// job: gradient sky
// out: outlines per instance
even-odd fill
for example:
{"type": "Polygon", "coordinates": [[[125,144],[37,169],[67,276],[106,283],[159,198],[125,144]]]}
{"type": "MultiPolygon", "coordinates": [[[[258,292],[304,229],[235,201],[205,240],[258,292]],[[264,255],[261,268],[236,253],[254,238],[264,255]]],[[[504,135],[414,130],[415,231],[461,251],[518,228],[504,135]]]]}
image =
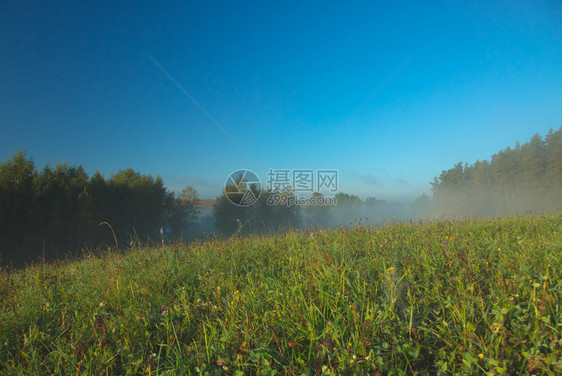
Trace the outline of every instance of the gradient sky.
{"type": "Polygon", "coordinates": [[[562,123],[562,3],[558,1],[466,2],[374,2],[279,2],[205,1],[164,3],[159,2],[5,1],[0,4],[0,161],[4,161],[23,148],[41,170],[47,162],[67,161],[84,166],[89,175],[98,170],[107,177],[122,167],[162,176],[167,187],[177,190],[192,184],[204,199],[218,196],[230,171],[249,167],[265,181],[268,169],[339,169],[340,191],[395,201],[411,200],[430,189],[429,181],[459,161],[474,162],[538,133],[544,136],[550,128],[558,129],[562,123]],[[372,97],[368,103],[313,157],[314,152],[372,97]],[[248,153],[244,153],[201,108],[213,117],[248,153]],[[200,104],[200,108],[172,81],[171,77],[200,104]],[[374,94],[403,66],[374,98],[374,94]]]}

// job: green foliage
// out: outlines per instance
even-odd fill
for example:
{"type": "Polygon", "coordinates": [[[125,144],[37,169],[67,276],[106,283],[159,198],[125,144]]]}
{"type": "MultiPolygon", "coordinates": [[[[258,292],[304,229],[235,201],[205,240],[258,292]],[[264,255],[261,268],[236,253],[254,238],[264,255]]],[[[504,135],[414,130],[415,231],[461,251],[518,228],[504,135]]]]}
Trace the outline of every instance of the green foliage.
{"type": "Polygon", "coordinates": [[[18,152],[8,161],[0,164],[0,265],[10,265],[16,267],[41,259],[51,260],[81,253],[83,248],[94,249],[101,245],[114,245],[113,233],[106,227],[97,226],[102,222],[109,223],[121,248],[125,248],[134,241],[160,240],[159,228],[165,227],[167,237],[180,239],[182,232],[187,230],[197,218],[198,212],[196,208],[197,192],[189,186],[178,197],[165,189],[161,178],[138,173],[131,169],[121,170],[107,180],[98,172],[89,178],[82,166],[59,163],[53,168],[48,165],[41,171],[36,171],[33,160],[27,159],[24,152],[18,152]]]}
{"type": "MultiPolygon", "coordinates": [[[[305,212],[307,219],[308,224],[316,227],[320,227],[324,228],[328,227],[332,225],[333,218],[333,214],[330,206],[321,204],[310,204],[305,207],[305,212]]],[[[319,192],[315,192],[311,195],[313,200],[324,200],[323,194],[319,192]]]]}
{"type": "Polygon", "coordinates": [[[342,207],[358,207],[361,205],[361,201],[359,197],[355,195],[345,194],[347,193],[340,192],[335,195],[336,203],[337,206],[342,207]]]}
{"type": "Polygon", "coordinates": [[[509,147],[493,155],[490,161],[478,161],[471,165],[460,162],[450,169],[442,172],[433,182],[433,210],[435,214],[472,215],[497,216],[512,213],[523,213],[531,211],[551,212],[562,208],[562,126],[556,133],[551,129],[544,140],[537,134],[530,141],[522,145],[517,144],[514,149],[509,147]]]}
{"type": "MultiPolygon", "coordinates": [[[[225,235],[259,233],[282,232],[299,226],[300,222],[300,207],[290,200],[297,199],[291,189],[286,189],[282,191],[276,191],[272,192],[263,190],[258,191],[256,187],[249,187],[253,192],[255,197],[258,197],[257,201],[248,206],[239,206],[234,204],[239,204],[234,196],[234,203],[229,200],[226,194],[230,192],[235,192],[238,190],[233,186],[227,185],[223,194],[216,199],[213,209],[213,213],[216,220],[215,224],[220,233],[225,235]]],[[[233,196],[229,196],[232,200],[233,196]]]]}
{"type": "Polygon", "coordinates": [[[197,205],[199,201],[199,197],[196,189],[190,186],[187,186],[177,195],[172,192],[167,193],[165,199],[164,210],[165,226],[176,240],[183,238],[183,234],[189,230],[189,228],[195,224],[200,215],[197,205]]]}
{"type": "Polygon", "coordinates": [[[275,236],[255,235],[151,249],[139,248],[124,255],[111,252],[102,257],[91,255],[82,260],[38,265],[0,276],[0,373],[4,375],[115,375],[270,375],[403,374],[470,375],[487,374],[556,375],[562,373],[561,295],[562,257],[562,216],[546,216],[413,224],[397,224],[378,229],[359,227],[310,233],[291,232],[275,236]]]}
{"type": "Polygon", "coordinates": [[[36,226],[36,222],[28,220],[33,216],[34,208],[33,202],[34,192],[34,180],[37,174],[33,160],[27,160],[25,152],[18,152],[11,159],[4,163],[0,163],[0,261],[5,262],[11,258],[12,254],[19,254],[33,243],[33,239],[27,238],[20,235],[32,232],[36,226]],[[9,253],[5,250],[8,248],[12,251],[9,253]]]}
{"type": "MultiPolygon", "coordinates": [[[[338,218],[339,222],[345,224],[350,224],[358,220],[361,216],[361,207],[362,203],[359,197],[355,195],[345,194],[347,193],[340,192],[335,195],[336,204],[333,210],[334,216],[338,218]]],[[[374,203],[371,200],[369,203],[370,204],[374,203]]]]}

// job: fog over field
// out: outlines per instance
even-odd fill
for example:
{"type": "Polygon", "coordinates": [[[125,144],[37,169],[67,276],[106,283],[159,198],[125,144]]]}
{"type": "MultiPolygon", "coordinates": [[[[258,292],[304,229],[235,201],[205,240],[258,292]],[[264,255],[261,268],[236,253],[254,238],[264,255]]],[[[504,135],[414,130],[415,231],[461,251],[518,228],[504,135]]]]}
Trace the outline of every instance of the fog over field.
{"type": "Polygon", "coordinates": [[[562,375],[562,236],[562,0],[552,0],[234,1],[201,0],[163,1],[37,1],[1,0],[0,5],[0,375],[147,375],[151,376],[216,375],[562,375]]]}
{"type": "Polygon", "coordinates": [[[80,3],[34,4],[9,0],[0,5],[1,82],[0,97],[0,247],[3,266],[80,254],[113,247],[125,249],[141,244],[184,242],[216,235],[225,236],[360,224],[379,225],[394,221],[553,212],[561,209],[562,39],[562,6],[556,2],[479,2],[475,3],[363,2],[354,3],[292,2],[258,4],[190,1],[174,4],[128,2],[88,5],[80,3]]]}

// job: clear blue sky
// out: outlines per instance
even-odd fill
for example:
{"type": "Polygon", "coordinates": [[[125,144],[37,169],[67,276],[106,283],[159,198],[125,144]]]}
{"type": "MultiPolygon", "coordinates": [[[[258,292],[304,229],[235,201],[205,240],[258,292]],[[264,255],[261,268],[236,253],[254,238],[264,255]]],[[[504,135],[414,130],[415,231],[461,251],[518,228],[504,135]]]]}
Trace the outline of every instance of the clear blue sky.
{"type": "Polygon", "coordinates": [[[268,169],[339,169],[340,191],[395,201],[412,199],[429,190],[432,178],[459,161],[487,160],[495,152],[562,125],[562,3],[557,1],[467,2],[374,2],[265,2],[213,1],[175,2],[174,6],[157,2],[7,1],[0,4],[0,161],[25,148],[40,169],[48,162],[67,161],[84,166],[90,175],[99,169],[106,177],[123,167],[163,177],[166,187],[176,190],[192,184],[203,198],[218,196],[230,171],[248,167],[265,180],[268,169]],[[160,70],[150,55],[247,150],[246,154],[160,70]],[[406,66],[311,159],[312,154],[408,60],[406,66]]]}

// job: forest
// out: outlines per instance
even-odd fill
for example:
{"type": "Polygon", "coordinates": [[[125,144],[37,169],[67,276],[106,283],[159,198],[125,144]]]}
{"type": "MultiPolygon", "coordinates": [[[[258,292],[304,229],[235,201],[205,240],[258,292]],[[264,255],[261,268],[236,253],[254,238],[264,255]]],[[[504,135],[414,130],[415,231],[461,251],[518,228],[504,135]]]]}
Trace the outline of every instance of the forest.
{"type": "Polygon", "coordinates": [[[197,191],[187,186],[181,193],[177,194],[166,189],[161,178],[138,173],[131,169],[121,170],[107,179],[99,172],[89,177],[82,166],[59,163],[54,168],[48,165],[38,172],[32,159],[27,159],[25,152],[18,152],[7,162],[0,164],[0,256],[3,265],[17,267],[27,262],[41,260],[52,260],[64,257],[78,255],[84,250],[94,252],[98,249],[109,246],[124,249],[136,243],[161,242],[164,236],[179,238],[197,218],[197,191]]]}
{"type": "Polygon", "coordinates": [[[477,161],[472,164],[459,162],[453,167],[443,172],[431,182],[433,195],[432,200],[424,196],[417,201],[418,209],[438,214],[491,217],[512,214],[522,214],[532,212],[556,211],[562,208],[562,127],[557,131],[550,130],[544,139],[538,134],[522,145],[517,142],[514,148],[509,147],[493,155],[490,160],[477,161]]]}
{"type": "MultiPolygon", "coordinates": [[[[121,170],[107,178],[98,172],[89,177],[83,167],[61,163],[38,170],[33,161],[22,150],[0,165],[0,266],[19,267],[34,261],[51,260],[80,255],[84,252],[95,252],[112,247],[122,251],[135,245],[188,240],[201,216],[197,205],[199,198],[196,189],[190,186],[177,193],[166,188],[161,178],[139,173],[130,168],[121,170]]],[[[472,164],[460,162],[442,173],[431,182],[432,198],[424,194],[411,205],[395,204],[370,197],[363,201],[358,196],[340,192],[335,195],[336,206],[310,205],[306,206],[268,205],[268,199],[274,194],[287,198],[295,195],[289,188],[281,192],[261,191],[257,202],[247,207],[234,206],[227,198],[225,193],[215,199],[213,210],[214,233],[221,235],[281,232],[295,228],[347,226],[360,218],[370,218],[372,224],[380,224],[390,219],[406,220],[414,218],[457,217],[475,216],[496,217],[514,213],[553,212],[562,209],[562,127],[556,131],[550,130],[544,138],[537,134],[527,142],[510,147],[493,155],[490,160],[477,161],[472,164]]],[[[317,191],[314,196],[322,196],[317,191]]]]}

